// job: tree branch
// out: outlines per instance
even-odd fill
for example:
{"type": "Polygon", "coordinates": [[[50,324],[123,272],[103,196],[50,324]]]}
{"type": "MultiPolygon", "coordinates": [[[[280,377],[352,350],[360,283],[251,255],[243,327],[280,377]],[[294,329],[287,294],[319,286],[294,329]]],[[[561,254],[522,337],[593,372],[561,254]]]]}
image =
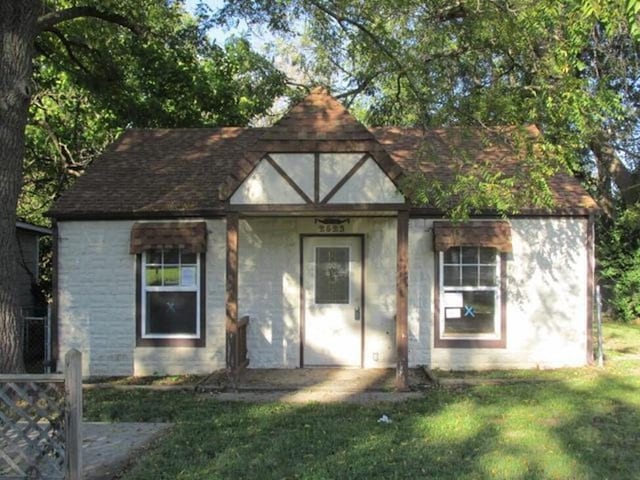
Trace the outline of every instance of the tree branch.
{"type": "Polygon", "coordinates": [[[133,23],[127,18],[118,14],[101,10],[95,7],[89,6],[78,6],[60,10],[49,12],[39,17],[37,23],[38,32],[49,31],[59,23],[77,18],[86,17],[90,17],[100,19],[110,23],[116,24],[128,29],[134,33],[138,34],[142,32],[139,26],[133,23]]]}
{"type": "Polygon", "coordinates": [[[45,30],[56,36],[60,41],[64,47],[69,57],[80,69],[86,73],[91,73],[82,63],[77,57],[74,53],[70,43],[60,30],[52,27],[45,30]]]}
{"type": "Polygon", "coordinates": [[[420,90],[417,85],[411,74],[406,67],[389,48],[385,45],[383,41],[363,24],[356,20],[342,15],[337,12],[330,9],[318,1],[314,0],[309,0],[309,3],[333,19],[339,24],[346,23],[351,25],[367,36],[382,53],[394,63],[399,72],[407,79],[409,87],[417,100],[421,100],[420,90]]]}

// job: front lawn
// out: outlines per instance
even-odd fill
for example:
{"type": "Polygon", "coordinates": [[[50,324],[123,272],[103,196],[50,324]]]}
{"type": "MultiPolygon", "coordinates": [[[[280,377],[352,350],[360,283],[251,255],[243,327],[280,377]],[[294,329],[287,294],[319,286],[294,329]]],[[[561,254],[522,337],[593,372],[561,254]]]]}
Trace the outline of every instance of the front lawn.
{"type": "Polygon", "coordinates": [[[565,377],[549,382],[438,388],[428,391],[425,399],[397,404],[354,405],[350,404],[258,404],[220,403],[206,396],[183,392],[91,390],[86,393],[86,419],[108,421],[176,421],[176,427],[123,478],[130,479],[278,479],[289,478],[320,479],[423,478],[634,479],[640,476],[640,326],[607,325],[606,333],[609,363],[604,370],[589,368],[567,371],[565,377]],[[385,424],[376,422],[382,414],[388,415],[393,423],[385,424]]]}

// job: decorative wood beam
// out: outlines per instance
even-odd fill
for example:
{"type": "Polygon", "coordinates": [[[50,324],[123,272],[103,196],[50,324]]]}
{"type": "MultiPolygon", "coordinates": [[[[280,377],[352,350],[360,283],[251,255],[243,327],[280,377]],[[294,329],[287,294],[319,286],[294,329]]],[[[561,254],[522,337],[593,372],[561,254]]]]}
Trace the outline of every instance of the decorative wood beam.
{"type": "Polygon", "coordinates": [[[268,154],[264,158],[277,172],[296,192],[307,204],[312,204],[313,202],[309,197],[295,182],[268,154]]]}
{"type": "Polygon", "coordinates": [[[320,203],[325,204],[333,197],[362,166],[366,161],[369,157],[369,155],[365,154],[349,171],[327,194],[320,203]]]}
{"type": "MultiPolygon", "coordinates": [[[[238,280],[239,222],[239,215],[236,213],[229,213],[227,217],[226,234],[226,296],[225,300],[226,320],[226,335],[233,334],[238,320],[238,280]]],[[[229,361],[229,351],[226,356],[229,361]]]]}
{"type": "Polygon", "coordinates": [[[592,213],[587,220],[587,234],[586,243],[587,265],[587,304],[586,339],[587,343],[586,346],[587,364],[592,365],[594,362],[593,339],[593,329],[595,282],[595,254],[594,239],[595,217],[592,213]]]}
{"type": "Polygon", "coordinates": [[[408,380],[408,267],[409,263],[408,244],[408,238],[409,216],[408,211],[404,210],[398,212],[397,227],[397,265],[396,288],[396,345],[397,349],[396,372],[395,386],[397,391],[406,391],[409,389],[408,380]]]}

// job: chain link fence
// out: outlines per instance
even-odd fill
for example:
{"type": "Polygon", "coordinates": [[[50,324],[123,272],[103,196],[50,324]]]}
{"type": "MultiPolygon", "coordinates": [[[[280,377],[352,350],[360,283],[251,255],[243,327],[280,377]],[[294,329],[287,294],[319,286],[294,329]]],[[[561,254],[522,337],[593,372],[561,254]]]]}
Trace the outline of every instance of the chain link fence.
{"type": "Polygon", "coordinates": [[[50,373],[51,368],[51,319],[49,307],[23,308],[23,351],[25,367],[28,373],[50,373]]]}

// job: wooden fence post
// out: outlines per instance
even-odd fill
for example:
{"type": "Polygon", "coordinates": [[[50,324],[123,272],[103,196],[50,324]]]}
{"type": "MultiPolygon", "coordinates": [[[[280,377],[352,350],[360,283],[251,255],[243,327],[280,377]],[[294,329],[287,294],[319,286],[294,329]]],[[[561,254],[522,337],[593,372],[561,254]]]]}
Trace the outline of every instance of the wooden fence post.
{"type": "Polygon", "coordinates": [[[65,355],[65,409],[66,463],[66,478],[69,480],[81,480],[82,476],[82,412],[83,408],[82,395],[82,355],[78,350],[72,349],[65,355]]]}

